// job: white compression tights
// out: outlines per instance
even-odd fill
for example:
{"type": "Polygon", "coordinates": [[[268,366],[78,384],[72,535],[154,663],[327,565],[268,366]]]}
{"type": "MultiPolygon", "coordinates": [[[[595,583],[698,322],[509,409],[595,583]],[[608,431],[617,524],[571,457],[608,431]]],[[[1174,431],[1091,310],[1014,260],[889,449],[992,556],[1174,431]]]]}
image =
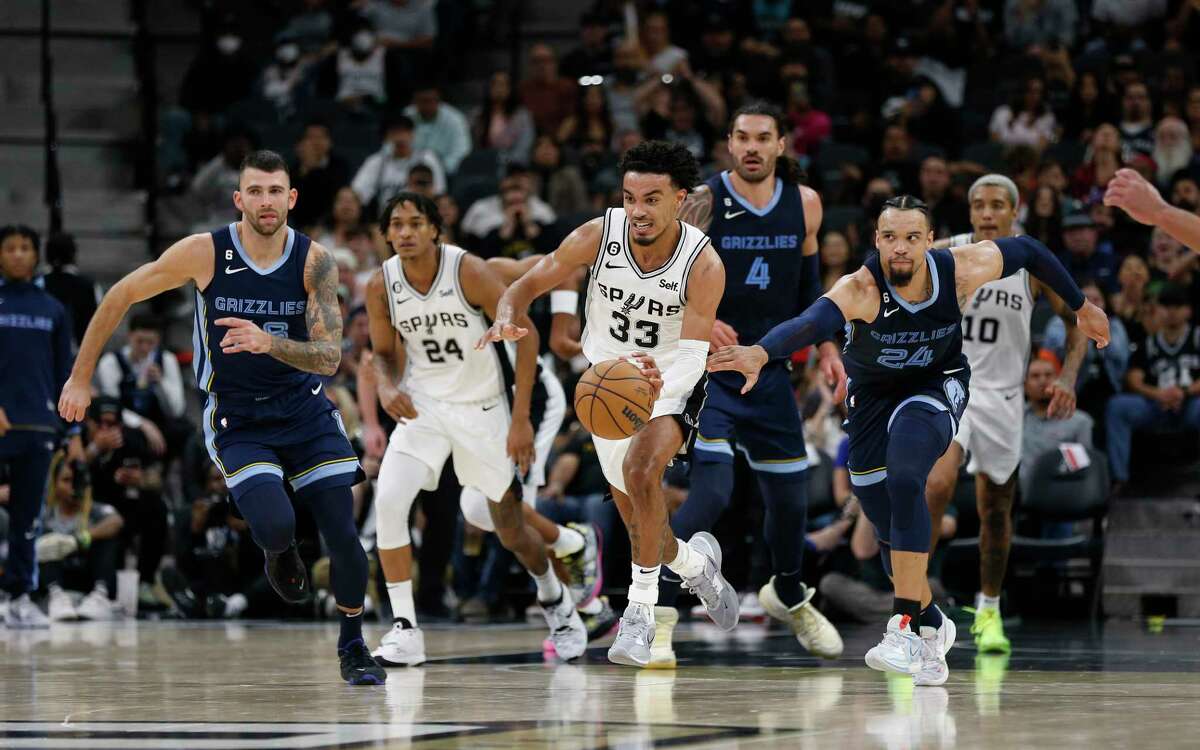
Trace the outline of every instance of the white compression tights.
{"type": "Polygon", "coordinates": [[[380,549],[393,549],[410,545],[409,517],[412,505],[419,492],[433,481],[433,473],[425,463],[407,454],[396,451],[388,450],[384,457],[377,482],[375,499],[377,518],[377,544],[380,549]]]}

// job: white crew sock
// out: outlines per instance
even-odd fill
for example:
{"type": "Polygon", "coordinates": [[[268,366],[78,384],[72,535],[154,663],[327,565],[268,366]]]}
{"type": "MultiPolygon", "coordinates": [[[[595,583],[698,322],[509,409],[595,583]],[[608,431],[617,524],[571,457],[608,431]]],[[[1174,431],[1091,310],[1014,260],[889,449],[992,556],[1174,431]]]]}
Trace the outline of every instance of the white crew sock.
{"type": "Polygon", "coordinates": [[[999,596],[993,597],[988,596],[978,591],[976,599],[976,610],[993,609],[999,610],[1000,598],[999,596]]]}
{"type": "Polygon", "coordinates": [[[404,618],[413,628],[417,627],[417,622],[413,597],[413,590],[412,579],[406,581],[390,582],[386,584],[389,598],[392,608],[394,618],[404,618]]]}
{"type": "Polygon", "coordinates": [[[583,615],[594,615],[599,613],[603,608],[603,603],[598,597],[594,598],[585,605],[576,609],[583,615]]]}
{"type": "Polygon", "coordinates": [[[669,569],[685,578],[693,578],[703,573],[705,565],[705,557],[700,553],[691,549],[687,543],[681,540],[677,539],[678,552],[674,560],[667,564],[669,569]]]}
{"type": "Polygon", "coordinates": [[[648,617],[652,618],[653,607],[657,603],[658,593],[658,582],[662,565],[655,565],[649,568],[645,568],[634,562],[631,567],[631,584],[628,591],[628,599],[630,603],[638,605],[646,611],[648,617]]]}
{"type": "Polygon", "coordinates": [[[551,547],[558,559],[575,553],[583,549],[585,542],[583,535],[579,532],[573,529],[561,525],[557,527],[558,531],[558,538],[552,543],[551,547]]]}
{"type": "Polygon", "coordinates": [[[551,603],[558,602],[562,595],[563,589],[551,565],[547,564],[547,569],[540,575],[530,572],[531,577],[534,579],[537,589],[537,598],[540,603],[551,603]]]}

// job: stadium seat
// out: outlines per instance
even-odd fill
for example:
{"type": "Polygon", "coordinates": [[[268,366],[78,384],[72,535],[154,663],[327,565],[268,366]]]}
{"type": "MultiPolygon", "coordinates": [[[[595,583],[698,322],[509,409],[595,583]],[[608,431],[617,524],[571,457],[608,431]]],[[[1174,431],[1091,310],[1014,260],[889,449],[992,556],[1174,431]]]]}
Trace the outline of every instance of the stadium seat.
{"type": "Polygon", "coordinates": [[[501,167],[500,152],[494,149],[476,149],[467,154],[460,163],[454,178],[454,185],[456,192],[459,188],[461,183],[473,182],[483,178],[494,182],[499,179],[501,167]]]}
{"type": "Polygon", "coordinates": [[[962,156],[963,160],[978,163],[990,170],[1003,170],[1005,149],[1003,144],[988,141],[971,144],[965,147],[962,156]]]}
{"type": "Polygon", "coordinates": [[[818,154],[813,163],[814,172],[827,191],[835,191],[842,179],[841,173],[843,165],[848,163],[862,166],[868,162],[870,155],[867,150],[857,145],[832,142],[823,143],[818,154]]]}
{"type": "Polygon", "coordinates": [[[823,216],[822,227],[825,231],[833,230],[844,232],[849,225],[856,224],[864,218],[864,212],[861,207],[852,205],[834,205],[826,208],[823,216]]]}

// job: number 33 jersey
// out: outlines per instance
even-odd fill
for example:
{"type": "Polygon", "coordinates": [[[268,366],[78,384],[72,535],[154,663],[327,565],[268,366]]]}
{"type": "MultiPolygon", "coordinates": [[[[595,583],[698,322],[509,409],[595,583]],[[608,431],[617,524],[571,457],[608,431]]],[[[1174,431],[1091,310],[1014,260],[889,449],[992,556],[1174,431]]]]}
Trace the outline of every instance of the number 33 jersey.
{"type": "Polygon", "coordinates": [[[482,310],[469,304],[460,282],[460,267],[466,251],[456,246],[443,244],[438,247],[439,262],[437,274],[427,294],[419,294],[406,279],[399,256],[392,256],[382,265],[392,324],[402,336],[406,360],[404,382],[409,391],[440,401],[456,403],[480,402],[492,399],[504,392],[505,382],[497,345],[476,350],[475,345],[489,327],[482,310]]]}
{"type": "Polygon", "coordinates": [[[702,230],[683,222],[678,222],[681,229],[679,240],[671,256],[657,269],[643,270],[636,261],[628,242],[628,219],[623,208],[611,208],[606,211],[601,245],[591,269],[585,308],[586,324],[582,338],[583,354],[593,364],[642,351],[653,357],[660,371],[664,371],[675,361],[687,299],[687,284],[692,265],[709,240],[702,230]]]}

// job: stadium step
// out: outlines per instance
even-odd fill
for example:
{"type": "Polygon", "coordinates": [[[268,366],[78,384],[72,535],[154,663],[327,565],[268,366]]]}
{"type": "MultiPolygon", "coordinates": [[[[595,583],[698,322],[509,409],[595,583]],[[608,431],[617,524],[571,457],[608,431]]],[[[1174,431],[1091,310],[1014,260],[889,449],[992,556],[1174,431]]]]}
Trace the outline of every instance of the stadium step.
{"type": "MultiPolygon", "coordinates": [[[[144,232],[146,192],[137,190],[95,190],[77,189],[69,185],[64,188],[63,203],[64,225],[69,232],[92,233],[140,234],[144,232]]],[[[9,222],[26,224],[40,229],[48,223],[48,211],[40,191],[32,192],[25,190],[0,189],[0,213],[9,222]]]]}
{"type": "MultiPolygon", "coordinates": [[[[58,151],[58,160],[63,188],[98,189],[132,189],[134,185],[133,155],[131,150],[120,146],[106,145],[60,144],[58,151]]],[[[41,145],[7,143],[0,146],[0,191],[7,190],[39,195],[44,186],[45,148],[41,145]]]]}
{"type": "MultiPolygon", "coordinates": [[[[50,0],[50,29],[55,32],[83,31],[92,32],[132,33],[134,27],[130,21],[129,0],[50,0]]],[[[8,30],[35,31],[41,28],[41,3],[28,0],[18,0],[14,2],[0,3],[0,27],[8,30]]]]}
{"type": "Polygon", "coordinates": [[[1103,602],[1105,612],[1110,615],[1135,618],[1155,614],[1169,601],[1177,617],[1200,617],[1200,500],[1193,497],[1175,498],[1124,498],[1113,502],[1108,515],[1103,574],[1103,602]]]}

